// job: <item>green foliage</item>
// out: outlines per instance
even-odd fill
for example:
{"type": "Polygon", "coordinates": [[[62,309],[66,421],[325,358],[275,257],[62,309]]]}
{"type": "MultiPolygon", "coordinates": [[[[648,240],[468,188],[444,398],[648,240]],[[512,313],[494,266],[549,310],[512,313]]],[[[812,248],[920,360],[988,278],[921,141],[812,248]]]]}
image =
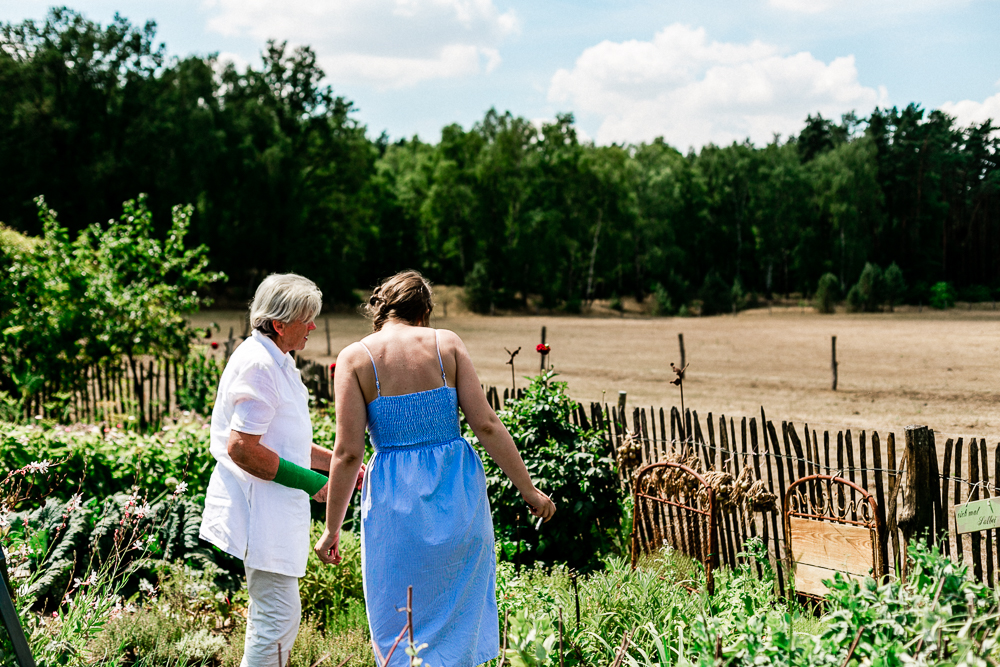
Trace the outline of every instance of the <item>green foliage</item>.
{"type": "Polygon", "coordinates": [[[701,316],[730,313],[732,301],[732,290],[725,283],[715,270],[711,270],[706,275],[698,296],[702,301],[701,316]]]}
{"type": "MultiPolygon", "coordinates": [[[[322,563],[314,551],[310,550],[306,573],[299,581],[299,587],[303,615],[314,617],[317,627],[323,629],[331,627],[345,614],[364,617],[364,606],[359,537],[352,532],[341,530],[339,550],[343,560],[339,565],[333,566],[322,563]]],[[[323,522],[313,521],[311,531],[310,544],[316,544],[326,526],[323,522]]]]}
{"type": "Polygon", "coordinates": [[[956,298],[955,290],[952,284],[947,282],[938,282],[933,285],[930,290],[930,305],[935,308],[943,310],[954,307],[956,298]]]}
{"type": "Polygon", "coordinates": [[[829,314],[834,312],[836,303],[839,299],[840,293],[840,286],[838,278],[833,273],[826,273],[820,279],[815,294],[815,301],[817,310],[821,313],[829,314]]]}
{"type": "Polygon", "coordinates": [[[37,199],[44,237],[29,250],[11,255],[9,269],[0,276],[0,290],[9,293],[10,306],[0,312],[0,389],[20,397],[35,395],[44,382],[70,391],[86,376],[85,368],[98,360],[128,358],[133,365],[137,356],[152,354],[175,356],[187,354],[191,333],[184,317],[206,302],[198,292],[223,276],[207,270],[206,247],[186,248],[184,242],[190,226],[191,207],[174,207],[164,242],[155,237],[152,217],[143,195],[136,201],[125,201],[121,217],[104,226],[93,224],[73,239],[41,197],[37,199]]]}
{"type": "MultiPolygon", "coordinates": [[[[559,509],[559,519],[537,527],[518,491],[489,455],[483,455],[488,491],[498,543],[505,544],[502,559],[515,559],[515,540],[519,532],[521,540],[521,562],[567,563],[576,568],[589,569],[598,565],[600,556],[610,551],[615,543],[614,533],[621,529],[622,492],[619,486],[614,461],[600,434],[584,431],[570,422],[570,413],[577,405],[566,393],[566,383],[554,381],[555,373],[551,371],[532,379],[522,398],[509,403],[498,415],[512,436],[536,486],[551,497],[559,509]]],[[[475,445],[479,442],[469,430],[466,434],[475,445]]]]}
{"type": "Polygon", "coordinates": [[[987,302],[993,300],[993,296],[991,290],[987,287],[983,285],[970,285],[960,291],[959,296],[960,300],[972,303],[978,303],[987,302]]]}
{"type": "Polygon", "coordinates": [[[179,483],[184,482],[193,494],[204,493],[215,462],[209,451],[209,431],[205,422],[194,422],[144,435],[111,426],[105,434],[97,427],[18,426],[7,424],[0,425],[0,467],[10,470],[18,469],[38,461],[54,461],[55,473],[51,480],[37,480],[35,492],[53,499],[68,500],[78,492],[89,498],[105,498],[141,487],[154,498],[174,491],[179,483]]]}
{"type": "Polygon", "coordinates": [[[857,292],[853,302],[848,298],[849,303],[852,307],[864,312],[878,312],[885,300],[885,283],[882,271],[878,265],[867,262],[857,282],[857,292]]]}
{"type": "Polygon", "coordinates": [[[907,288],[902,271],[894,261],[886,270],[884,274],[884,295],[889,305],[891,310],[902,302],[906,293],[907,288]]]}
{"type": "Polygon", "coordinates": [[[654,315],[667,316],[674,315],[676,310],[667,289],[660,283],[656,283],[653,293],[653,306],[652,311],[654,315]]]}
{"type": "Polygon", "coordinates": [[[188,357],[185,380],[183,384],[177,388],[176,400],[180,409],[189,411],[204,415],[210,415],[213,407],[223,369],[219,362],[214,358],[196,351],[191,351],[188,357]]]}
{"type": "Polygon", "coordinates": [[[749,296],[744,292],[742,281],[738,278],[736,278],[730,291],[730,301],[733,312],[741,311],[747,307],[749,300],[749,296]]]}
{"type": "Polygon", "coordinates": [[[523,306],[536,294],[552,309],[572,300],[608,299],[613,291],[641,299],[655,282],[666,285],[675,303],[688,303],[709,269],[729,285],[738,275],[747,293],[808,293],[828,270],[848,285],[869,261],[885,266],[895,259],[911,281],[932,284],[947,277],[958,285],[993,284],[1000,241],[996,229],[999,138],[991,122],[961,128],[946,113],[910,106],[876,109],[868,118],[807,116],[798,136],[756,147],[748,142],[705,146],[686,155],[659,139],[637,145],[599,146],[579,140],[571,113],[538,127],[526,118],[491,110],[470,127],[444,126],[437,144],[368,136],[351,103],[321,83],[326,78],[312,49],[271,42],[262,49],[260,64],[243,69],[206,55],[168,59],[152,23],[139,27],[120,17],[103,26],[67,9],[53,9],[44,20],[2,25],[0,32],[0,174],[0,220],[33,235],[42,231],[29,201],[40,193],[68,216],[66,224],[73,233],[116,214],[122,200],[146,191],[156,220],[166,220],[171,202],[192,202],[194,237],[210,245],[213,266],[230,274],[229,297],[244,300],[271,266],[311,275],[331,299],[350,301],[353,287],[367,287],[389,273],[413,266],[438,283],[463,284],[480,261],[489,267],[495,306],[523,306]],[[969,254],[969,239],[984,239],[980,252],[969,254]]]}
{"type": "Polygon", "coordinates": [[[506,658],[513,667],[544,667],[552,663],[553,657],[553,648],[557,643],[557,632],[551,621],[546,617],[529,617],[519,612],[511,618],[508,633],[509,646],[506,651],[506,658]]]}
{"type": "Polygon", "coordinates": [[[474,312],[481,313],[489,313],[494,302],[493,297],[493,292],[490,286],[490,280],[486,264],[482,262],[477,262],[470,273],[466,276],[464,292],[467,306],[474,312]]]}

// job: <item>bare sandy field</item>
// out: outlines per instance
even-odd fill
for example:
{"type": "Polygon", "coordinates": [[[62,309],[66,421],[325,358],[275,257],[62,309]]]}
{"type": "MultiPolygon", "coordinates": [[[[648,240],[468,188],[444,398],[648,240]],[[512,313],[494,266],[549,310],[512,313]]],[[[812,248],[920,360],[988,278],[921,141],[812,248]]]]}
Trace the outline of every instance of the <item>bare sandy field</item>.
{"type": "MultiPolygon", "coordinates": [[[[667,406],[680,403],[669,364],[679,362],[678,334],[683,332],[689,369],[685,385],[685,404],[703,414],[758,415],[762,405],[770,418],[901,432],[905,424],[925,424],[942,434],[984,437],[995,444],[1000,438],[1000,311],[957,309],[945,312],[821,315],[797,308],[747,311],[735,316],[680,318],[533,316],[478,317],[451,306],[448,316],[434,316],[433,326],[455,330],[465,340],[484,384],[506,387],[512,383],[505,349],[522,348],[515,361],[518,387],[526,385],[525,375],[539,371],[539,355],[534,351],[544,325],[552,348],[551,361],[577,400],[617,400],[618,390],[626,390],[630,405],[667,406]],[[832,336],[837,335],[839,390],[831,391],[830,349],[832,336]]],[[[357,315],[322,316],[304,354],[319,362],[331,362],[339,350],[369,332],[368,322],[357,315]],[[325,323],[329,323],[332,357],[327,355],[325,323]]],[[[197,325],[217,321],[224,336],[232,325],[240,334],[244,314],[235,311],[207,311],[194,318],[197,325]]]]}

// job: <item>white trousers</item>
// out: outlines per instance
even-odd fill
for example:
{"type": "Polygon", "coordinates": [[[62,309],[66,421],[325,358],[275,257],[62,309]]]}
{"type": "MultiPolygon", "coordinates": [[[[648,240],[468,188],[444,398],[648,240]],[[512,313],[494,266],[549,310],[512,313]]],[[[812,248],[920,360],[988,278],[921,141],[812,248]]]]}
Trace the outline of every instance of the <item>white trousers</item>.
{"type": "Polygon", "coordinates": [[[256,569],[245,567],[250,604],[246,630],[244,654],[239,667],[284,667],[287,663],[300,626],[301,606],[297,578],[256,569]]]}

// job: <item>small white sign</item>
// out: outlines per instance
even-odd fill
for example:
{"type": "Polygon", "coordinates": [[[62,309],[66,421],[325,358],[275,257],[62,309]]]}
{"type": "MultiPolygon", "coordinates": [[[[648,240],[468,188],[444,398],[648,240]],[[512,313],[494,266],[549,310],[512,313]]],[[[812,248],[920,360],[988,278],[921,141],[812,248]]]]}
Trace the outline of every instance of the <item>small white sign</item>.
{"type": "Polygon", "coordinates": [[[975,501],[955,506],[955,514],[957,533],[962,534],[987,530],[1000,527],[1000,497],[975,501]]]}

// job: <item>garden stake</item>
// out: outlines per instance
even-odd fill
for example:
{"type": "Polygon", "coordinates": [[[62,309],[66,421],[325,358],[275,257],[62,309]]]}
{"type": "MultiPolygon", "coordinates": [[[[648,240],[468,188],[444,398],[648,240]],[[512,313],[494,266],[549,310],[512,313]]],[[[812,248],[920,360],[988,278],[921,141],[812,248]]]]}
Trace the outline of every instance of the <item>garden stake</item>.
{"type": "Polygon", "coordinates": [[[630,640],[631,636],[635,629],[627,631],[624,636],[615,659],[610,667],[620,667],[624,659],[630,640]]]}
{"type": "MultiPolygon", "coordinates": [[[[849,648],[847,655],[843,663],[842,662],[842,667],[847,667],[859,642],[863,632],[865,628],[862,626],[859,628],[853,641],[849,648]]],[[[917,650],[919,653],[919,648],[917,650]]]]}
{"type": "MultiPolygon", "coordinates": [[[[685,443],[687,439],[686,428],[685,410],[683,392],[683,382],[686,371],[689,365],[684,363],[680,369],[671,362],[671,368],[677,377],[670,383],[679,387],[680,391],[681,408],[679,429],[681,437],[681,441],[685,443]]],[[[682,449],[682,454],[686,452],[686,447],[682,449]]]]}
{"type": "Polygon", "coordinates": [[[577,575],[575,571],[572,576],[572,580],[574,592],[575,600],[576,622],[576,627],[579,631],[580,619],[580,608],[578,587],[577,580],[577,575]]]}
{"type": "Polygon", "coordinates": [[[508,633],[508,627],[509,609],[505,609],[504,621],[503,644],[499,661],[496,667],[504,667],[506,656],[508,633]]]}
{"type": "Polygon", "coordinates": [[[511,366],[512,382],[512,399],[516,392],[516,385],[514,363],[514,359],[521,349],[520,345],[514,352],[509,351],[506,347],[505,349],[509,356],[509,360],[505,363],[511,366]]]}
{"type": "Polygon", "coordinates": [[[546,328],[544,325],[541,329],[541,342],[537,349],[541,355],[540,372],[544,372],[546,369],[546,354],[542,350],[546,347],[545,343],[546,339],[546,328]]]}
{"type": "Polygon", "coordinates": [[[564,667],[563,656],[563,623],[562,610],[561,605],[558,609],[559,623],[559,661],[560,667],[564,667]]]}
{"type": "Polygon", "coordinates": [[[519,575],[520,567],[520,517],[519,513],[516,517],[516,543],[515,566],[515,573],[519,575]]]}
{"type": "MultiPolygon", "coordinates": [[[[331,654],[330,653],[326,653],[312,664],[310,667],[318,667],[318,665],[330,658],[331,654]]],[[[345,661],[341,663],[338,667],[342,667],[351,656],[349,656],[345,661]]]]}

